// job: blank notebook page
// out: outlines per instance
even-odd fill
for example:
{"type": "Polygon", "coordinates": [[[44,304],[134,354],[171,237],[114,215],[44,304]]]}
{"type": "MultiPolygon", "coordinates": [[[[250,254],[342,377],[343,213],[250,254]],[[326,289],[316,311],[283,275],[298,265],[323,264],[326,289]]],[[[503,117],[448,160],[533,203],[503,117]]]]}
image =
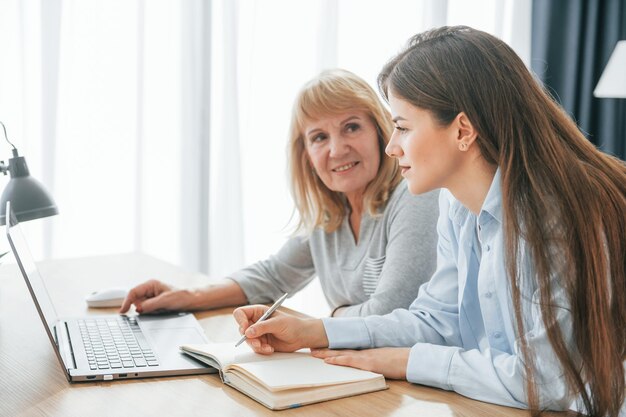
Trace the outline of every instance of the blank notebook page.
{"type": "Polygon", "coordinates": [[[272,362],[260,362],[238,363],[237,367],[242,368],[256,377],[267,386],[270,390],[274,391],[297,388],[331,385],[381,378],[381,375],[367,371],[341,366],[327,364],[323,360],[307,356],[299,356],[294,358],[277,360],[272,362]]]}

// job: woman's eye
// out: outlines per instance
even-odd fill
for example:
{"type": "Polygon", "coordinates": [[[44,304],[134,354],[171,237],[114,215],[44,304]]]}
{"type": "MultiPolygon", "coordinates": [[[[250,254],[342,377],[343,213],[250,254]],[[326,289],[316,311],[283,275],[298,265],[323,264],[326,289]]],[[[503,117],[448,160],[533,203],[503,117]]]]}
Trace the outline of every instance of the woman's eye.
{"type": "Polygon", "coordinates": [[[398,126],[394,126],[395,129],[400,132],[404,132],[408,129],[398,126]]]}
{"type": "Polygon", "coordinates": [[[356,123],[351,123],[346,125],[346,131],[350,132],[354,132],[360,129],[360,125],[356,123]]]}
{"type": "Polygon", "coordinates": [[[311,143],[315,143],[323,141],[325,138],[326,140],[326,135],[322,134],[320,134],[310,137],[310,141],[311,143]]]}

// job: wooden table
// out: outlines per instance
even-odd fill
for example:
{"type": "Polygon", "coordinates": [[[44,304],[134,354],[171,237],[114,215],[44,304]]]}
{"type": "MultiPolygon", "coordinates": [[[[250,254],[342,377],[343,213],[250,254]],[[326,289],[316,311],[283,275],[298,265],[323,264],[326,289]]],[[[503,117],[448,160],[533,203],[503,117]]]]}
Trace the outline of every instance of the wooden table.
{"type": "MultiPolygon", "coordinates": [[[[233,389],[222,384],[217,375],[160,378],[107,382],[71,384],[67,382],[54,353],[17,266],[13,264],[0,266],[0,416],[134,416],[276,416],[390,416],[435,417],[456,416],[528,416],[526,412],[517,409],[493,405],[469,399],[455,393],[411,384],[399,381],[388,381],[389,390],[306,406],[302,408],[273,412],[233,389]]],[[[59,315],[68,316],[114,312],[114,309],[87,309],[83,297],[94,289],[117,286],[131,286],[150,278],[160,279],[179,286],[201,285],[209,280],[201,274],[186,272],[172,265],[142,254],[126,254],[44,262],[38,264],[59,315]]],[[[231,314],[232,308],[195,314],[210,340],[217,341],[231,341],[238,337],[237,328],[231,314]]]]}

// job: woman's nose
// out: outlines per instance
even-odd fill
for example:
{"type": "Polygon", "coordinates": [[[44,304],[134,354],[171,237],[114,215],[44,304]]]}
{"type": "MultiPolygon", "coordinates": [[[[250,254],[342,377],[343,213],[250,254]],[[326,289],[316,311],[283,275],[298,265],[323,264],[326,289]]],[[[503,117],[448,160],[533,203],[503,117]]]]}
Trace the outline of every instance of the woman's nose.
{"type": "Polygon", "coordinates": [[[402,155],[402,151],[401,147],[397,144],[397,140],[393,139],[395,138],[395,134],[392,134],[392,136],[390,140],[385,149],[385,153],[389,156],[398,158],[402,155]]]}
{"type": "Polygon", "coordinates": [[[335,135],[330,137],[330,157],[340,157],[344,155],[349,152],[349,145],[347,141],[340,135],[335,135]]]}

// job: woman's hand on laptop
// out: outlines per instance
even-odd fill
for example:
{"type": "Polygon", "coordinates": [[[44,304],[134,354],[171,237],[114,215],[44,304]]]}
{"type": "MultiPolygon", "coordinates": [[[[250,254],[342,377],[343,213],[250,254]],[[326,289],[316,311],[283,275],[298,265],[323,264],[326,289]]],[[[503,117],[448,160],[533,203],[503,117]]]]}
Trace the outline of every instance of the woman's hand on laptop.
{"type": "Polygon", "coordinates": [[[129,292],[120,309],[120,313],[126,313],[133,303],[138,313],[149,313],[157,311],[183,311],[199,310],[229,306],[247,304],[247,298],[241,287],[234,281],[230,279],[225,279],[210,284],[203,288],[187,289],[178,289],[157,280],[150,280],[133,288],[129,292]]]}
{"type": "Polygon", "coordinates": [[[328,346],[328,340],[321,320],[301,318],[279,311],[274,312],[269,319],[257,323],[260,317],[270,308],[264,305],[253,305],[238,308],[232,313],[239,326],[240,333],[246,336],[248,345],[257,353],[270,354],[274,352],[292,352],[305,347],[319,348],[328,346]]]}
{"type": "Polygon", "coordinates": [[[158,280],[150,280],[137,286],[130,290],[119,311],[121,313],[126,313],[133,303],[138,313],[150,313],[159,310],[175,311],[187,309],[193,296],[190,290],[184,290],[177,289],[158,280]]]}

